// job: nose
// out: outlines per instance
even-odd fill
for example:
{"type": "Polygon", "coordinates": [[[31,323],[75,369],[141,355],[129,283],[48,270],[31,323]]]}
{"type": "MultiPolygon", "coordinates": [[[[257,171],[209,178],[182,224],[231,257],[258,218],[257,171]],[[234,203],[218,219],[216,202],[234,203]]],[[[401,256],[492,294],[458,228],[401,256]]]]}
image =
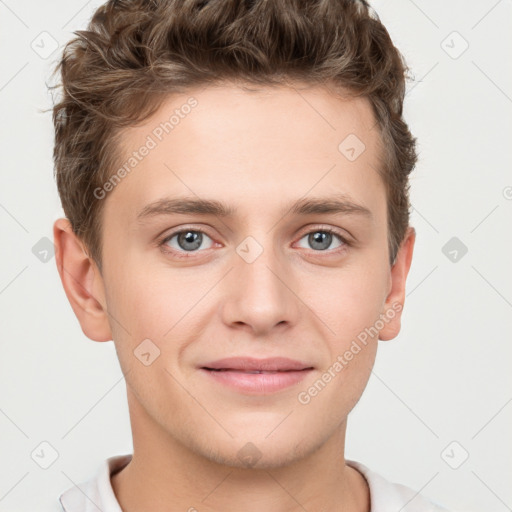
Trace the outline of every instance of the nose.
{"type": "Polygon", "coordinates": [[[259,242],[263,250],[254,260],[246,255],[252,251],[258,253],[262,249],[254,246],[254,242],[249,247],[249,251],[244,254],[243,249],[233,255],[233,268],[224,281],[222,313],[223,320],[226,325],[249,331],[256,336],[268,334],[276,327],[290,326],[296,323],[300,313],[300,301],[294,292],[293,273],[286,263],[284,255],[273,249],[270,243],[263,244],[259,242]]]}

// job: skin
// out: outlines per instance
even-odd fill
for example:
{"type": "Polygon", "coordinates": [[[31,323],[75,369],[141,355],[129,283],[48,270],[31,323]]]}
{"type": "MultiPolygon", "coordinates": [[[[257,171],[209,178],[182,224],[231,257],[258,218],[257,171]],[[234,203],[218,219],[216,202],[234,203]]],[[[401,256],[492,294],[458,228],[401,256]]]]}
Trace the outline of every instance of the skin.
{"type": "Polygon", "coordinates": [[[348,349],[355,338],[396,304],[404,305],[406,279],[411,263],[416,231],[410,226],[393,266],[389,265],[385,186],[376,171],[380,152],[378,131],[368,99],[340,99],[324,87],[281,87],[247,91],[224,83],[171,96],[154,115],[139,126],[125,129],[122,141],[127,155],[141,146],[153,129],[193,96],[199,104],[107,195],[103,220],[103,268],[101,274],[64,217],[53,224],[57,264],[65,292],[86,336],[98,342],[113,340],[125,376],[134,447],[133,460],[110,480],[123,511],[184,511],[194,507],[201,512],[235,510],[256,511],[343,510],[349,512],[370,511],[368,483],[359,472],[344,463],[346,418],[366,387],[374,362],[379,339],[390,340],[400,332],[401,309],[307,405],[298,402],[297,393],[308,389],[348,349]],[[301,383],[272,394],[251,396],[220,385],[197,369],[199,364],[234,355],[258,357],[284,356],[309,362],[315,369],[301,383]],[[149,203],[166,196],[217,199],[236,209],[232,217],[176,213],[136,222],[136,214],[149,203]],[[343,194],[371,211],[372,217],[335,213],[300,215],[287,213],[291,204],[301,198],[323,197],[335,193],[343,194]],[[157,242],[183,228],[206,232],[201,247],[189,252],[175,237],[160,249],[157,242]],[[357,135],[367,148],[355,161],[349,161],[337,147],[350,132],[357,135]],[[160,349],[160,356],[146,367],[133,352],[147,337],[160,349]],[[319,251],[306,236],[328,227],[335,230],[349,242],[348,246],[334,235],[319,251]],[[250,235],[264,251],[250,264],[235,249],[250,235]],[[249,464],[237,455],[249,441],[256,447],[259,458],[249,464]]]}

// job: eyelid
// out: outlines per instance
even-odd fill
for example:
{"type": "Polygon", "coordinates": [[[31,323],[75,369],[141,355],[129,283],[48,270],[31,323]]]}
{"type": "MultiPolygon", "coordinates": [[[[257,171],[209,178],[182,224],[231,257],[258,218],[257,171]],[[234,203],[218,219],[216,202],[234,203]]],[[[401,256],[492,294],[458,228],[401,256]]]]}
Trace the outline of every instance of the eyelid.
{"type": "MultiPolygon", "coordinates": [[[[200,223],[190,223],[179,224],[169,227],[160,233],[168,233],[167,236],[171,236],[188,230],[191,231],[198,231],[206,234],[210,236],[210,237],[219,235],[213,235],[213,233],[217,233],[216,229],[207,224],[200,223]]],[[[163,236],[162,234],[158,236],[163,236]]]]}
{"type": "MultiPolygon", "coordinates": [[[[214,245],[217,244],[214,237],[203,227],[191,226],[186,225],[175,230],[162,236],[157,238],[156,243],[157,247],[163,248],[172,238],[184,232],[190,231],[197,232],[201,233],[209,237],[212,241],[214,245]]],[[[167,252],[192,254],[203,251],[191,251],[187,253],[186,251],[177,251],[172,248],[168,247],[164,250],[167,252]]]]}
{"type": "Polygon", "coordinates": [[[305,236],[313,232],[321,231],[330,233],[335,235],[339,237],[345,245],[350,245],[353,243],[350,237],[346,235],[346,231],[329,225],[323,225],[319,224],[317,225],[309,226],[302,231],[299,237],[299,240],[305,236]]]}

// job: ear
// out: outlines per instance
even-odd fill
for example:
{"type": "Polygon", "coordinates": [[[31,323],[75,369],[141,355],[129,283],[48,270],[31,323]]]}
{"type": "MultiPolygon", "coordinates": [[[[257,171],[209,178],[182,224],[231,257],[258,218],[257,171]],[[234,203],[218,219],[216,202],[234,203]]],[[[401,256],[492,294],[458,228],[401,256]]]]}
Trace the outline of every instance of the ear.
{"type": "Polygon", "coordinates": [[[58,271],[67,297],[85,335],[95,341],[110,341],[112,337],[109,323],[102,277],[97,266],[84,250],[82,243],[72,230],[70,222],[66,217],[56,220],[53,227],[55,250],[55,257],[58,271]]]}
{"type": "Polygon", "coordinates": [[[393,339],[399,334],[401,326],[401,317],[405,300],[405,294],[406,280],[410,267],[412,259],[416,233],[414,227],[408,227],[406,234],[397,254],[396,260],[391,269],[390,276],[390,289],[384,305],[383,313],[388,320],[384,323],[384,327],[380,330],[379,339],[385,341],[393,339]]]}

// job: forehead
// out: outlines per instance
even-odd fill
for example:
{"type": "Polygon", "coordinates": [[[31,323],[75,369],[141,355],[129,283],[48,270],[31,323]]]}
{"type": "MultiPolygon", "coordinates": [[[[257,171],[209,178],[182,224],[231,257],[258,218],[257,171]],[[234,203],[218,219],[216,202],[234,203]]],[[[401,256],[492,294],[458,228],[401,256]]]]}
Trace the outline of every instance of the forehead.
{"type": "Polygon", "coordinates": [[[282,204],[308,194],[342,193],[366,205],[376,204],[376,198],[383,195],[383,186],[377,172],[380,154],[380,137],[369,100],[365,98],[338,97],[322,87],[260,87],[256,90],[246,90],[236,86],[227,84],[191,89],[185,93],[170,95],[155,113],[141,125],[125,129],[121,136],[123,177],[109,193],[105,209],[114,211],[133,221],[140,209],[151,202],[170,195],[209,197],[218,196],[227,202],[239,206],[282,204]]]}

